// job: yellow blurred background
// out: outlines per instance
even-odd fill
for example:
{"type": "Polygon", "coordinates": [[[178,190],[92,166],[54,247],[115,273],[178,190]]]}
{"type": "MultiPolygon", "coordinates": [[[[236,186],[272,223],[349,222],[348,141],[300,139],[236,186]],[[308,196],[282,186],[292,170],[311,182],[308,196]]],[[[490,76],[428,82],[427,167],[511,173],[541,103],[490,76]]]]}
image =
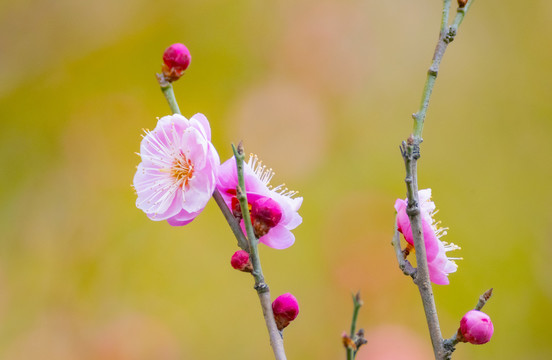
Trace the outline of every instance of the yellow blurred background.
{"type": "MultiPolygon", "coordinates": [[[[391,245],[395,198],[405,198],[404,169],[397,145],[409,135],[439,27],[441,1],[308,0],[290,1],[233,0],[165,1],[121,0],[117,1],[27,0],[0,3],[0,287],[0,359],[79,359],[270,359],[272,355],[251,277],[230,269],[229,260],[237,245],[214,202],[187,227],[173,228],[164,222],[151,222],[134,204],[136,198],[130,186],[137,163],[141,128],[153,128],[157,118],[170,112],[155,80],[163,50],[173,42],[185,42],[193,56],[192,65],[174,88],[184,116],[202,112],[210,119],[214,142],[223,161],[231,155],[230,143],[243,139],[246,151],[255,153],[277,172],[273,183],[284,183],[304,196],[303,224],[295,230],[296,244],[285,251],[261,247],[264,271],[274,296],[290,291],[300,300],[300,317],[284,332],[288,359],[345,359],[339,335],[349,326],[352,307],[351,292],[360,290],[365,302],[358,321],[369,340],[356,359],[430,359],[431,347],[417,288],[398,269],[391,245]]],[[[459,271],[450,276],[451,285],[434,287],[443,335],[452,337],[463,314],[473,307],[481,293],[493,286],[496,293],[484,309],[493,319],[496,334],[485,346],[459,345],[454,359],[551,359],[552,281],[548,275],[552,236],[552,121],[552,1],[477,0],[445,56],[427,118],[420,162],[420,188],[431,187],[443,225],[451,228],[444,240],[461,245],[459,271]]]]}

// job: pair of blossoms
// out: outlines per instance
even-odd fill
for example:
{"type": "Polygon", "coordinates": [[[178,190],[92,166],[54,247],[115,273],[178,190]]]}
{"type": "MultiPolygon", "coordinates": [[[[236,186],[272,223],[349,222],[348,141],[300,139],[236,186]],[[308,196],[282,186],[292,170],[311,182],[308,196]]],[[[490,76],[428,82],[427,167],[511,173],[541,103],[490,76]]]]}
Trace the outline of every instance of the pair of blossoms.
{"type": "MultiPolygon", "coordinates": [[[[191,222],[203,211],[216,188],[220,191],[227,205],[235,215],[241,217],[241,213],[236,195],[238,180],[236,161],[233,157],[221,165],[218,153],[211,142],[211,130],[207,118],[201,114],[194,115],[190,120],[177,114],[160,118],[154,131],[147,131],[141,143],[140,154],[142,161],[138,166],[134,179],[134,187],[138,196],[136,204],[151,219],[157,221],[166,220],[171,226],[182,226],[191,222]]],[[[253,156],[244,165],[244,177],[253,227],[260,242],[275,249],[283,249],[292,245],[295,239],[291,231],[301,223],[302,219],[298,212],[302,202],[302,197],[293,198],[294,193],[280,186],[271,189],[269,182],[274,174],[253,156]]],[[[280,331],[298,316],[299,309],[297,299],[289,292],[276,298],[272,305],[277,326],[280,331]]],[[[232,258],[231,263],[234,268],[244,271],[253,271],[248,252],[239,249],[232,258]]],[[[242,218],[240,226],[244,227],[242,218]]]]}
{"type": "MultiPolygon", "coordinates": [[[[138,196],[136,204],[151,219],[157,221],[166,220],[171,226],[181,226],[190,223],[202,212],[216,189],[220,192],[228,207],[238,216],[239,204],[236,197],[236,189],[238,182],[236,162],[233,156],[221,165],[218,153],[211,142],[211,130],[207,118],[200,113],[187,120],[183,115],[175,114],[160,118],[154,131],[147,131],[141,143],[140,154],[142,161],[138,166],[134,179],[134,187],[138,196]]],[[[280,186],[273,188],[268,184],[274,174],[253,156],[244,165],[244,180],[254,228],[260,242],[275,249],[284,249],[292,245],[295,239],[291,231],[301,223],[302,219],[298,212],[302,202],[302,197],[292,197],[296,194],[280,186]]]]}

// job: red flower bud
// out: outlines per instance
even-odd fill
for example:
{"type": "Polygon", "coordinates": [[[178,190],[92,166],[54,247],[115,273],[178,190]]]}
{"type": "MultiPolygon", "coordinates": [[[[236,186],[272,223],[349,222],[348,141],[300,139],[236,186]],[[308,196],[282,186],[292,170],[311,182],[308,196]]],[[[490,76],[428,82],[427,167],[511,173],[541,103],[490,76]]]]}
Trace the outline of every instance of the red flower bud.
{"type": "Polygon", "coordinates": [[[285,293],[276,298],[272,304],[272,308],[277,326],[280,331],[287,327],[291,321],[292,321],[297,317],[299,312],[299,308],[297,300],[293,295],[289,293],[285,293]]]}
{"type": "Polygon", "coordinates": [[[267,234],[269,230],[278,224],[282,217],[282,210],[277,202],[268,197],[263,197],[253,201],[251,208],[251,215],[253,226],[255,231],[255,235],[259,238],[267,234]]]}
{"type": "Polygon", "coordinates": [[[250,260],[249,255],[246,251],[242,250],[237,250],[233,255],[231,259],[231,264],[234,269],[239,270],[245,272],[252,272],[253,269],[252,264],[250,260]]]}
{"type": "Polygon", "coordinates": [[[473,344],[485,344],[490,340],[494,332],[494,328],[490,318],[487,314],[477,310],[471,310],[466,313],[461,320],[460,327],[460,332],[463,338],[462,342],[469,342],[473,344]]]}
{"type": "Polygon", "coordinates": [[[180,43],[175,43],[166,49],[163,55],[163,64],[162,71],[164,76],[167,81],[172,82],[178,80],[182,76],[184,72],[188,67],[191,61],[191,55],[189,51],[186,46],[180,43]]]}

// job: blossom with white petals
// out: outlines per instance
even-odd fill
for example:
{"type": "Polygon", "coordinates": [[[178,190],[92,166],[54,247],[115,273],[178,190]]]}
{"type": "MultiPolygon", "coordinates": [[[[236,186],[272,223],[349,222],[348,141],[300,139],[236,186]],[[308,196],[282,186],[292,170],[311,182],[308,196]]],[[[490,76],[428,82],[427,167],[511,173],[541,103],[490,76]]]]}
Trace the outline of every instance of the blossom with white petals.
{"type": "Polygon", "coordinates": [[[211,142],[211,130],[207,118],[201,114],[196,114],[189,120],[178,114],[160,118],[154,131],[147,131],[142,141],[139,155],[143,161],[138,165],[133,184],[138,197],[135,205],[145,212],[149,218],[156,221],[167,220],[171,225],[176,226],[184,225],[192,221],[205,207],[215,189],[217,172],[220,162],[219,156],[211,142]]]}

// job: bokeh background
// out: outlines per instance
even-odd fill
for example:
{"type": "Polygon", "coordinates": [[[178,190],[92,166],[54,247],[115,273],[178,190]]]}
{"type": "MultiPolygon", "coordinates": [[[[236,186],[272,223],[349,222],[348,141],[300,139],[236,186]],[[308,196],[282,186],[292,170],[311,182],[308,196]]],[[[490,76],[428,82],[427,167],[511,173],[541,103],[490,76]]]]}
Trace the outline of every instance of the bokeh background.
{"type": "MultiPolygon", "coordinates": [[[[254,152],[277,172],[273,182],[284,183],[304,196],[303,224],[295,230],[296,245],[284,251],[261,248],[264,271],[274,296],[291,291],[300,300],[301,315],[284,333],[289,359],[345,359],[339,335],[349,327],[352,306],[351,293],[360,289],[365,302],[358,324],[366,329],[369,344],[359,352],[359,359],[431,359],[431,348],[417,288],[398,270],[391,245],[395,199],[405,196],[403,164],[397,146],[409,133],[439,28],[441,1],[307,0],[281,1],[235,0],[165,1],[121,0],[117,1],[29,0],[0,3],[0,359],[79,359],[271,359],[271,352],[251,277],[232,270],[228,262],[237,245],[214,202],[198,218],[183,229],[152,221],[136,208],[132,184],[142,128],[154,128],[157,118],[170,112],[155,80],[163,50],[173,42],[184,42],[193,54],[192,66],[174,88],[184,115],[202,112],[211,120],[214,143],[224,161],[231,154],[230,143],[243,139],[247,151],[254,152]]],[[[452,336],[463,313],[474,307],[480,293],[493,286],[496,293],[485,309],[496,325],[492,342],[483,346],[459,345],[454,359],[551,359],[552,283],[550,272],[552,217],[552,101],[552,2],[545,0],[488,0],[476,1],[444,59],[426,122],[420,167],[420,188],[431,187],[443,226],[451,227],[445,240],[461,245],[459,271],[450,276],[451,285],[434,287],[443,333],[452,336]]]]}

